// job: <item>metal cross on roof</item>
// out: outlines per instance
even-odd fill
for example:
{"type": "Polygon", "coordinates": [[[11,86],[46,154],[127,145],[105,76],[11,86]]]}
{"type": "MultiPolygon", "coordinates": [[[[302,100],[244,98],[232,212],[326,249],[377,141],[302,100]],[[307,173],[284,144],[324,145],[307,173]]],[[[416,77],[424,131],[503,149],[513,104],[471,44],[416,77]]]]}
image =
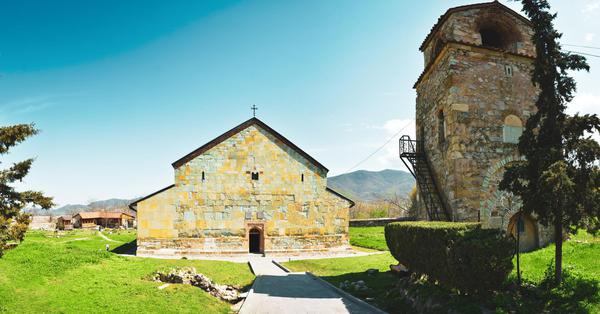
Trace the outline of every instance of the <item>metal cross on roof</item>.
{"type": "Polygon", "coordinates": [[[256,115],[256,110],[258,109],[254,104],[251,108],[251,109],[253,112],[253,117],[257,116],[256,115]]]}

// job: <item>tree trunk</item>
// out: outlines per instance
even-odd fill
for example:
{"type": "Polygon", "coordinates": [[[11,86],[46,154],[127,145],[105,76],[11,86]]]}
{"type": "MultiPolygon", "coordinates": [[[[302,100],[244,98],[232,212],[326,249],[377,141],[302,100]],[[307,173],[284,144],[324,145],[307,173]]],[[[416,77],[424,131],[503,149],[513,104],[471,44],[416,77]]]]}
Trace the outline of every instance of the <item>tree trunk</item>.
{"type": "Polygon", "coordinates": [[[562,246],[563,242],[562,231],[562,222],[559,218],[555,223],[554,227],[555,237],[555,280],[556,284],[560,284],[562,280],[562,246]]]}

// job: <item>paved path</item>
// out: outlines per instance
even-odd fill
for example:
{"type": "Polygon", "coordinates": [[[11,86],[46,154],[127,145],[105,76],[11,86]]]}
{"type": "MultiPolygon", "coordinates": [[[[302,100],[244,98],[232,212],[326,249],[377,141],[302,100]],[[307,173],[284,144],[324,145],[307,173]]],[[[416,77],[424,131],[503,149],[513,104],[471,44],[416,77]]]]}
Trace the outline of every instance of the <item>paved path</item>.
{"type": "Polygon", "coordinates": [[[284,276],[289,274],[281,268],[274,264],[270,258],[260,257],[250,257],[249,262],[253,272],[257,276],[265,275],[268,276],[284,276]]]}
{"type": "Polygon", "coordinates": [[[250,258],[250,264],[257,277],[239,313],[243,314],[268,313],[384,313],[375,308],[350,296],[346,295],[319,279],[305,273],[287,273],[273,263],[267,258],[250,258]]]}
{"type": "MultiPolygon", "coordinates": [[[[346,250],[348,251],[315,253],[305,253],[291,256],[287,255],[269,254],[267,258],[280,262],[286,262],[296,260],[318,259],[333,258],[352,257],[365,256],[377,254],[386,254],[386,252],[380,251],[376,251],[368,252],[352,250],[346,250]]],[[[227,261],[239,263],[246,263],[262,255],[260,254],[237,254],[229,256],[223,255],[196,255],[186,256],[187,259],[192,260],[212,260],[227,261]]],[[[145,258],[168,259],[180,259],[182,255],[176,255],[170,250],[165,250],[161,252],[161,249],[157,249],[153,255],[147,256],[139,256],[145,258]]]]}
{"type": "Polygon", "coordinates": [[[119,241],[113,240],[107,237],[100,231],[98,231],[98,233],[101,237],[107,241],[112,242],[121,243],[123,242],[119,241]]]}

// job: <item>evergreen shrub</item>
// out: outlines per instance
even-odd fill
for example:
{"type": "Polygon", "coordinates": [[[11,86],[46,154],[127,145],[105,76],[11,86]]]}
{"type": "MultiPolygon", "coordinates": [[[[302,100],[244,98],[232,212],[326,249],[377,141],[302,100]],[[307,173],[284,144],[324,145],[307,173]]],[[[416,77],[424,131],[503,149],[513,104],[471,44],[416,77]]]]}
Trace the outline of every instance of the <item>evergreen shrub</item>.
{"type": "Polygon", "coordinates": [[[514,241],[512,237],[507,237],[503,231],[495,229],[482,229],[480,223],[434,222],[421,221],[417,222],[399,222],[386,225],[385,230],[386,242],[391,253],[399,262],[415,273],[427,275],[430,280],[434,280],[449,288],[454,288],[467,293],[489,292],[499,289],[510,273],[513,267],[512,259],[514,254],[514,241]]]}

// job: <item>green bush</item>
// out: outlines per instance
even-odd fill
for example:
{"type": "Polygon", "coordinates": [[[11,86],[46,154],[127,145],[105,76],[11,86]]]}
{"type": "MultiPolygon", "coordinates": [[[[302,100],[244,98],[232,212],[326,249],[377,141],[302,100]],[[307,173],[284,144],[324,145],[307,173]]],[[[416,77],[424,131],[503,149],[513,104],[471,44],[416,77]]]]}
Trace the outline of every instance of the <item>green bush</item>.
{"type": "Polygon", "coordinates": [[[501,231],[494,229],[482,229],[479,223],[429,222],[421,221],[419,222],[401,222],[388,224],[385,228],[385,235],[387,244],[393,256],[412,271],[419,274],[425,274],[431,279],[449,288],[455,288],[468,293],[486,292],[498,289],[506,279],[513,268],[512,259],[514,252],[514,242],[501,231]]]}

